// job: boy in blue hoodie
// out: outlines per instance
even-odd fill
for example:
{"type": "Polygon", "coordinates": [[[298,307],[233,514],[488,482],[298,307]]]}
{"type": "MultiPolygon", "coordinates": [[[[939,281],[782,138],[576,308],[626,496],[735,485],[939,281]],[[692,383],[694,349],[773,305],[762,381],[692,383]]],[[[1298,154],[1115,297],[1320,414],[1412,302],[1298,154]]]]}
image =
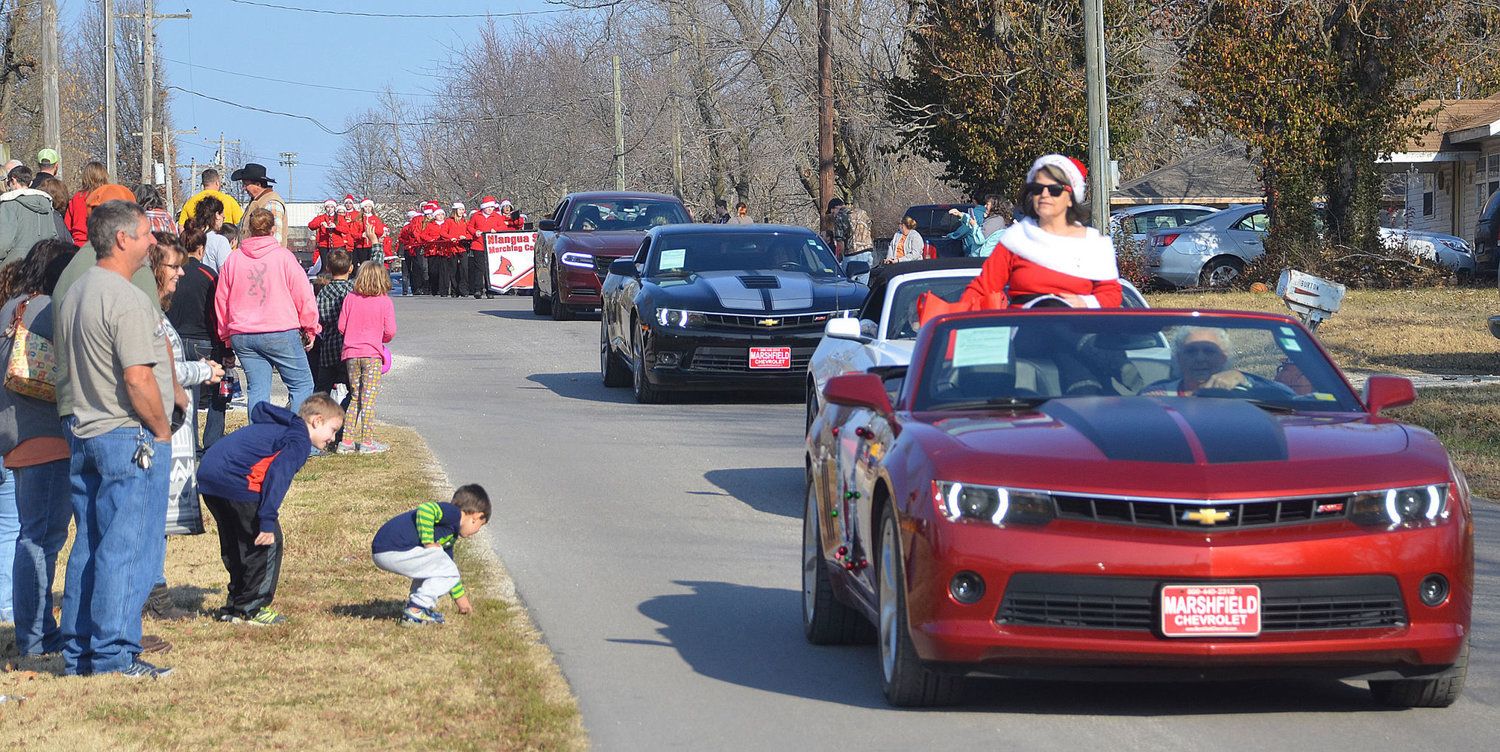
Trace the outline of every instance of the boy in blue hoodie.
{"type": "Polygon", "coordinates": [[[403,624],[418,625],[444,622],[444,617],[434,609],[438,598],[446,594],[452,596],[460,613],[469,614],[471,607],[451,550],[457,538],[471,537],[487,523],[491,513],[490,501],[484,489],[475,483],[456,489],[451,503],[430,501],[391,519],[380,528],[372,542],[372,558],[378,568],[412,578],[408,603],[402,615],[403,624]]]}
{"type": "Polygon", "coordinates": [[[279,523],[279,508],[294,477],[307,460],[312,447],[327,448],[343,425],[344,411],[326,394],[318,393],[306,398],[296,414],[265,401],[253,405],[250,424],[223,437],[205,452],[198,471],[198,485],[208,509],[217,522],[222,559],[229,576],[227,604],[220,610],[219,621],[265,625],[283,624],[286,619],[270,608],[278,581],[283,548],[282,532],[279,523]]]}

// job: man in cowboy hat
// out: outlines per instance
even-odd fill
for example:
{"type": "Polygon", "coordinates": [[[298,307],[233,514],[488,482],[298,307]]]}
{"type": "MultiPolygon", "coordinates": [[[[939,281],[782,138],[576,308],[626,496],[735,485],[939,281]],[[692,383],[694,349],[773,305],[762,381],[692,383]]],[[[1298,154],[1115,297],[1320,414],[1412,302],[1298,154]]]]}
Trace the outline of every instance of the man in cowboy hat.
{"type": "Polygon", "coordinates": [[[253,199],[244,210],[244,216],[248,217],[258,209],[264,208],[272,213],[275,221],[273,236],[278,244],[285,247],[287,239],[287,214],[286,203],[272,187],[275,181],[267,176],[265,167],[257,163],[247,163],[244,167],[233,172],[230,180],[240,182],[243,190],[253,199]]]}

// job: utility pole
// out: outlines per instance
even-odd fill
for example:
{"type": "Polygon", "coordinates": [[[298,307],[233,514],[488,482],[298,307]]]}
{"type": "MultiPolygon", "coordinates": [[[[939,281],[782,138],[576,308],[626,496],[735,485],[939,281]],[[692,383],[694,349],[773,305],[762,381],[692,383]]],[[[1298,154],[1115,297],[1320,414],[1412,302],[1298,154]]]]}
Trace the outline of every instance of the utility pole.
{"type": "Polygon", "coordinates": [[[834,158],[831,55],[831,21],[830,0],[818,0],[817,14],[818,32],[818,137],[819,205],[817,209],[820,216],[820,227],[826,230],[826,206],[834,196],[834,158]]]}
{"type": "Polygon", "coordinates": [[[43,147],[61,150],[59,66],[57,14],[56,0],[44,0],[42,10],[42,45],[43,91],[42,103],[43,115],[43,147]]]}
{"type": "MultiPolygon", "coordinates": [[[[143,41],[144,45],[143,70],[142,174],[141,182],[148,185],[153,183],[154,173],[155,95],[154,58],[155,26],[156,19],[190,19],[192,14],[154,14],[154,0],[146,0],[143,14],[119,14],[119,18],[139,18],[143,20],[143,41]]],[[[107,33],[109,49],[107,56],[112,58],[112,35],[107,33]]],[[[106,6],[112,10],[112,3],[106,2],[106,6]]]]}
{"type": "Polygon", "coordinates": [[[115,27],[114,0],[103,0],[105,39],[105,119],[106,168],[111,180],[117,180],[117,160],[118,154],[116,114],[116,94],[115,27]]]}
{"type": "Polygon", "coordinates": [[[616,54],[613,59],[615,121],[615,134],[616,146],[615,163],[616,191],[625,191],[624,160],[623,111],[621,91],[620,70],[620,56],[616,54]]]}
{"type": "Polygon", "coordinates": [[[1102,232],[1107,232],[1110,213],[1110,197],[1112,193],[1112,174],[1110,158],[1103,7],[1103,0],[1083,0],[1086,58],[1085,56],[1087,86],[1089,149],[1089,167],[1091,175],[1090,201],[1092,205],[1093,225],[1102,232]]]}
{"type": "Polygon", "coordinates": [[[683,178],[681,118],[681,99],[679,87],[678,50],[681,41],[678,34],[677,4],[668,4],[669,20],[669,31],[672,41],[672,48],[669,61],[669,69],[672,77],[671,88],[671,112],[673,128],[673,194],[681,201],[684,193],[683,178]]]}
{"type": "Polygon", "coordinates": [[[281,152],[279,155],[281,160],[280,165],[288,169],[288,190],[287,201],[294,201],[294,192],[292,174],[292,168],[298,166],[297,158],[298,152],[281,152]]]}

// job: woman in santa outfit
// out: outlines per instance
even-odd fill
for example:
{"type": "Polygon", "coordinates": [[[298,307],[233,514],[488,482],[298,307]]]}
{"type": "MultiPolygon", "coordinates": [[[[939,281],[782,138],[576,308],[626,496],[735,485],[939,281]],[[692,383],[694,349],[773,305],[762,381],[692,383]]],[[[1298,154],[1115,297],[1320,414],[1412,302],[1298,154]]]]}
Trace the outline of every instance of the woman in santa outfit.
{"type": "Polygon", "coordinates": [[[313,218],[308,224],[309,229],[315,231],[314,256],[310,272],[314,275],[321,271],[322,261],[334,248],[344,248],[345,238],[338,226],[338,204],[331,198],[323,202],[323,213],[313,218]]]}
{"type": "Polygon", "coordinates": [[[467,271],[473,296],[476,300],[482,297],[494,298],[489,289],[489,256],[486,246],[486,233],[498,233],[508,231],[504,218],[498,211],[501,205],[491,196],[485,196],[482,201],[480,211],[469,219],[469,231],[473,238],[470,248],[470,267],[467,271]]]}
{"type": "Polygon", "coordinates": [[[357,239],[354,248],[355,259],[360,263],[373,258],[384,263],[384,246],[383,242],[387,229],[380,217],[374,213],[374,202],[369,199],[365,199],[359,203],[361,233],[357,239]],[[380,253],[378,257],[372,253],[372,248],[380,248],[380,253]]]}
{"type": "Polygon", "coordinates": [[[364,228],[364,223],[355,199],[351,194],[346,194],[336,220],[337,231],[343,236],[344,242],[343,246],[355,254],[355,269],[364,260],[368,260],[368,247],[367,243],[365,258],[361,260],[357,247],[363,242],[364,228]]]}
{"type": "Polygon", "coordinates": [[[996,245],[981,270],[956,303],[949,303],[927,292],[918,303],[921,322],[945,313],[1023,306],[1049,295],[1072,307],[1120,307],[1123,297],[1111,238],[1084,224],[1087,218],[1081,204],[1085,191],[1086,168],[1078,161],[1059,154],[1048,154],[1034,161],[1015,210],[1019,220],[989,241],[996,245]]]}

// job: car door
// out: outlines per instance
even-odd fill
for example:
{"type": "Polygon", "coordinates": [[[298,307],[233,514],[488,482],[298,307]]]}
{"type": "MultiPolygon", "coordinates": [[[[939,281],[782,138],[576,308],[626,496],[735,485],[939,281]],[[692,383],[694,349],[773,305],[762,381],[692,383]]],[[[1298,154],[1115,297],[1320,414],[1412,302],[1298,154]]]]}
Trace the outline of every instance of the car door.
{"type": "Polygon", "coordinates": [[[643,241],[632,259],[637,271],[637,275],[620,279],[618,288],[613,291],[613,306],[606,302],[605,312],[613,311],[610,334],[612,346],[629,358],[633,357],[629,339],[631,335],[628,329],[632,311],[638,303],[643,285],[641,276],[644,272],[651,247],[651,239],[647,238],[643,241]]]}
{"type": "MultiPolygon", "coordinates": [[[[551,276],[543,271],[549,269],[558,233],[558,230],[538,230],[534,242],[535,289],[533,294],[544,293],[550,297],[555,297],[556,291],[551,288],[551,276]]],[[[570,201],[566,198],[555,207],[550,219],[557,223],[557,227],[561,227],[570,201]]]]}
{"type": "Polygon", "coordinates": [[[1253,260],[1264,253],[1264,238],[1268,231],[1268,215],[1264,209],[1255,209],[1233,223],[1225,232],[1234,253],[1246,261],[1253,260]]]}

